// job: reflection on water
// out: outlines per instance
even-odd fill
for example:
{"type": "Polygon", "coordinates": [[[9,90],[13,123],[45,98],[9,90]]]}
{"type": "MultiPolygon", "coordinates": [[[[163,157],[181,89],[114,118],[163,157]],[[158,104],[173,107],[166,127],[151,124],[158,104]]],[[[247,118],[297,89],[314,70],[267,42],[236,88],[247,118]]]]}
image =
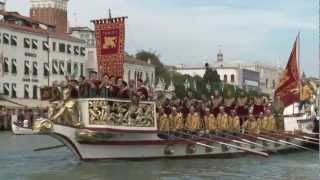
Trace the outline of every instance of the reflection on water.
{"type": "Polygon", "coordinates": [[[246,156],[237,158],[225,159],[210,159],[166,160],[136,161],[110,161],[88,162],[78,162],[66,148],[39,152],[33,152],[33,149],[43,147],[60,144],[59,142],[46,136],[14,136],[9,133],[0,133],[0,180],[4,179],[17,180],[37,180],[70,179],[81,180],[124,179],[137,180],[146,179],[151,180],[155,179],[168,180],[175,180],[179,179],[190,180],[210,179],[229,180],[240,180],[244,179],[249,180],[263,179],[296,180],[319,180],[320,166],[317,153],[301,152],[286,154],[279,154],[266,158],[254,156],[246,156]]]}

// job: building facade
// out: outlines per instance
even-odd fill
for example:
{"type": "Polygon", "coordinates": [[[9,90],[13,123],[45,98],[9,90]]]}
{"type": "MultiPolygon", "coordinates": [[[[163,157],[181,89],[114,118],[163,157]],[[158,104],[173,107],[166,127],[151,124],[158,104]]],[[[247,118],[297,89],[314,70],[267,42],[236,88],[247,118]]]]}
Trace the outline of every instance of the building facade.
{"type": "MultiPolygon", "coordinates": [[[[280,69],[276,67],[259,63],[247,63],[243,62],[237,63],[226,63],[223,59],[223,55],[220,51],[217,56],[217,60],[210,66],[215,69],[216,69],[221,81],[227,83],[236,85],[242,88],[249,89],[256,89],[268,94],[273,95],[275,89],[278,81],[280,77],[280,69]]],[[[176,71],[182,74],[187,74],[193,76],[197,75],[203,77],[205,70],[205,66],[199,66],[189,67],[181,65],[176,66],[176,71]]]]}
{"type": "Polygon", "coordinates": [[[84,41],[63,33],[58,33],[53,30],[51,26],[21,15],[17,13],[5,12],[1,12],[0,29],[1,64],[2,64],[0,71],[0,93],[12,98],[40,99],[40,87],[51,85],[54,81],[59,83],[65,80],[65,76],[73,76],[76,78],[85,73],[84,72],[86,59],[86,50],[84,41]]]}

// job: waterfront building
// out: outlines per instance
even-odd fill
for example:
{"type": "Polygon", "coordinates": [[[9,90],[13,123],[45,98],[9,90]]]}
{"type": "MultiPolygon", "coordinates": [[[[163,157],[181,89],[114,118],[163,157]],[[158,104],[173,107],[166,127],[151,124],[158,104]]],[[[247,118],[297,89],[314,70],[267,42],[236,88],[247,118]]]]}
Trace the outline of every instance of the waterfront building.
{"type": "MultiPolygon", "coordinates": [[[[86,59],[86,50],[84,41],[62,32],[53,25],[46,22],[41,22],[35,19],[29,17],[23,16],[16,12],[12,12],[0,11],[0,51],[2,68],[0,70],[0,92],[6,96],[11,98],[40,99],[40,87],[51,85],[54,81],[60,83],[65,80],[65,76],[71,76],[77,78],[84,73],[86,59]]],[[[33,3],[37,1],[31,1],[32,7],[30,11],[32,17],[35,7],[33,3]]],[[[62,25],[58,22],[58,26],[62,25]]]]}
{"type": "MultiPolygon", "coordinates": [[[[257,89],[264,93],[272,95],[274,92],[278,80],[280,76],[280,70],[276,67],[270,65],[266,65],[261,63],[235,62],[230,63],[224,61],[222,52],[217,53],[217,60],[209,66],[216,69],[221,81],[230,84],[236,85],[242,88],[246,88],[246,89],[250,88],[257,89]]],[[[188,66],[180,64],[176,66],[176,71],[183,74],[187,74],[193,76],[197,75],[203,77],[205,70],[205,65],[195,66],[188,66]]]]}

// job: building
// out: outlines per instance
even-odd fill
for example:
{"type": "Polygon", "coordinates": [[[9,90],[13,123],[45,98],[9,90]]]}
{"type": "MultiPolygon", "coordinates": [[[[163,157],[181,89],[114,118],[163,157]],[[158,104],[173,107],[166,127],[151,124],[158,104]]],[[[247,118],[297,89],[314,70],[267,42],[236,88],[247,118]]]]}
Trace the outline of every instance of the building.
{"type": "MultiPolygon", "coordinates": [[[[223,53],[220,51],[217,55],[217,60],[210,66],[216,69],[221,81],[227,83],[236,85],[242,88],[249,88],[258,89],[262,92],[272,95],[277,84],[277,82],[280,76],[280,70],[274,66],[266,65],[258,63],[235,62],[231,63],[225,62],[223,58],[223,53]]],[[[197,75],[203,77],[205,70],[205,66],[196,66],[190,67],[182,65],[176,66],[176,71],[183,74],[187,74],[193,76],[197,75]]]]}
{"type": "Polygon", "coordinates": [[[68,19],[67,12],[68,0],[30,0],[31,7],[30,10],[30,17],[35,20],[37,20],[44,23],[52,25],[56,27],[56,32],[63,33],[67,33],[68,31],[68,19]]]}
{"type": "Polygon", "coordinates": [[[76,78],[84,74],[85,64],[87,58],[86,53],[85,42],[68,34],[59,32],[56,31],[55,26],[32,19],[32,18],[23,16],[16,12],[10,12],[0,11],[0,50],[2,65],[0,71],[0,93],[11,98],[40,99],[40,87],[45,86],[52,85],[53,82],[61,82],[65,80],[65,76],[73,76],[76,78]]]}
{"type": "Polygon", "coordinates": [[[92,71],[97,71],[97,57],[95,45],[96,45],[95,31],[91,29],[88,27],[71,27],[69,30],[70,34],[74,37],[81,39],[85,41],[86,52],[87,56],[87,60],[85,65],[86,69],[85,70],[87,75],[88,73],[92,71]]]}
{"type": "MultiPolygon", "coordinates": [[[[155,83],[155,67],[151,63],[139,60],[127,54],[125,54],[124,63],[123,67],[124,69],[123,73],[124,71],[123,79],[128,82],[130,80],[136,80],[141,79],[149,83],[152,87],[155,83]]],[[[69,30],[72,36],[79,38],[85,41],[86,43],[87,54],[88,60],[86,64],[87,72],[94,71],[98,71],[98,67],[96,51],[95,44],[96,46],[95,37],[95,31],[94,31],[87,27],[71,27],[70,30],[69,30]]]]}

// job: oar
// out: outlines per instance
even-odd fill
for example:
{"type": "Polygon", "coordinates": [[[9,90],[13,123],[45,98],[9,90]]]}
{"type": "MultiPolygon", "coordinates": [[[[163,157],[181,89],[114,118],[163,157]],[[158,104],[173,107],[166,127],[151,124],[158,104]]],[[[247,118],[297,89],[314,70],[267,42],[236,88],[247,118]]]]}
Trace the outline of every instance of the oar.
{"type": "Polygon", "coordinates": [[[235,132],[230,131],[232,132],[226,131],[225,131],[226,133],[224,134],[228,134],[228,136],[236,138],[236,137],[240,139],[241,141],[246,142],[248,143],[256,146],[259,147],[270,150],[267,148],[263,145],[249,140],[240,136],[242,135],[240,133],[235,136],[231,135],[231,133],[234,134],[235,132]]]}
{"type": "Polygon", "coordinates": [[[246,142],[239,141],[239,138],[237,137],[232,137],[228,136],[231,138],[224,137],[229,135],[223,134],[220,130],[216,135],[214,134],[207,134],[205,135],[209,135],[209,136],[225,140],[226,141],[230,141],[236,143],[245,145],[250,146],[250,144],[246,142]],[[221,134],[223,135],[220,135],[221,134]]]}
{"type": "MultiPolygon", "coordinates": [[[[304,147],[300,145],[298,145],[294,143],[286,141],[281,139],[277,139],[277,141],[282,143],[285,144],[289,145],[303,149],[311,151],[315,151],[315,150],[305,147],[304,147]]],[[[261,136],[265,136],[270,138],[267,139],[271,138],[268,136],[259,134],[261,136]]],[[[275,138],[274,136],[273,138],[275,138]]]]}
{"type": "Polygon", "coordinates": [[[271,131],[271,132],[284,135],[290,136],[294,136],[296,138],[303,138],[316,141],[319,141],[319,139],[310,137],[309,136],[305,136],[298,133],[295,133],[291,134],[293,133],[288,133],[281,131],[271,131]]]}
{"type": "Polygon", "coordinates": [[[184,138],[177,136],[176,136],[173,134],[169,132],[168,134],[166,133],[157,132],[159,133],[157,134],[161,134],[165,136],[168,136],[169,139],[169,141],[172,134],[174,137],[174,138],[182,140],[188,142],[192,144],[194,144],[205,147],[210,148],[216,150],[217,148],[213,146],[212,146],[199,142],[189,139],[184,138]]]}
{"type": "Polygon", "coordinates": [[[53,146],[41,148],[34,149],[34,151],[42,151],[56,149],[61,148],[67,146],[65,145],[55,145],[57,146],[53,146]]]}
{"type": "Polygon", "coordinates": [[[222,134],[222,137],[225,137],[226,136],[232,139],[235,139],[231,141],[233,141],[233,142],[246,145],[250,146],[251,145],[255,145],[260,147],[264,147],[264,146],[250,141],[239,137],[237,136],[230,135],[229,133],[225,133],[225,131],[217,131],[217,133],[220,137],[222,134]]]}
{"type": "Polygon", "coordinates": [[[304,139],[298,138],[299,136],[297,137],[296,135],[282,134],[274,133],[263,131],[262,132],[262,133],[274,135],[281,137],[294,139],[295,140],[304,142],[312,144],[320,144],[318,143],[313,141],[309,141],[304,139]]]}
{"type": "Polygon", "coordinates": [[[249,137],[255,138],[259,140],[264,141],[271,143],[282,145],[285,145],[283,143],[279,142],[276,140],[267,138],[263,136],[264,137],[254,135],[249,133],[245,133],[247,134],[242,134],[249,137]]]}
{"type": "Polygon", "coordinates": [[[219,141],[214,141],[211,139],[199,136],[197,136],[183,132],[179,131],[177,131],[177,133],[181,133],[180,134],[192,137],[194,137],[205,140],[210,142],[219,143],[217,144],[223,145],[237,149],[252,153],[258,155],[266,157],[270,156],[269,155],[268,153],[264,153],[264,152],[257,151],[250,149],[238,146],[223,142],[219,141]]]}

